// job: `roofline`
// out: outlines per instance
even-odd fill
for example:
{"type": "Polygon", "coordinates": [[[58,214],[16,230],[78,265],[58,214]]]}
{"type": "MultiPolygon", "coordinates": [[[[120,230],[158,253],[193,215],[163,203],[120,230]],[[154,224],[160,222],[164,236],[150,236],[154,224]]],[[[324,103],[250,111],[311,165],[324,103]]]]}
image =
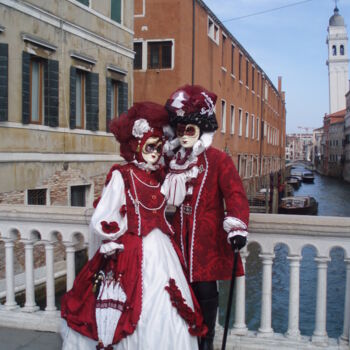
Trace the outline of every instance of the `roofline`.
{"type": "Polygon", "coordinates": [[[252,62],[254,62],[254,65],[259,68],[259,70],[263,73],[265,78],[268,80],[275,91],[281,98],[282,100],[282,90],[281,93],[280,93],[271,80],[265,72],[256,62],[243,46],[234,36],[218,18],[209,7],[205,4],[203,0],[196,0],[199,5],[206,10],[215,21],[219,24],[221,28],[225,30],[225,31],[232,40],[241,50],[249,59],[252,62]]]}

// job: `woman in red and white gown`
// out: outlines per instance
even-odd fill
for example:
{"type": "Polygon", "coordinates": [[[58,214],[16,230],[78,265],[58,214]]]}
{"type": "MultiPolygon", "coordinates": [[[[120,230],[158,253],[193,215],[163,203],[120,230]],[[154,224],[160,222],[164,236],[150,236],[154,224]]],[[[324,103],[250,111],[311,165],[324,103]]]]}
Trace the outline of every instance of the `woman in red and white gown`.
{"type": "Polygon", "coordinates": [[[66,293],[61,302],[63,350],[93,350],[97,349],[120,350],[151,350],[160,349],[187,350],[198,349],[197,338],[206,332],[199,306],[190,287],[183,270],[184,266],[180,253],[173,239],[174,232],[165,217],[166,200],[160,192],[162,172],[158,163],[161,156],[164,138],[163,128],[168,122],[168,114],[162,106],[149,102],[136,104],[125,114],[111,123],[111,130],[120,144],[121,155],[127,160],[127,164],[113,166],[109,173],[100,199],[91,220],[90,229],[93,238],[89,242],[92,248],[98,246],[98,250],[78,275],[71,290],[66,293]]]}

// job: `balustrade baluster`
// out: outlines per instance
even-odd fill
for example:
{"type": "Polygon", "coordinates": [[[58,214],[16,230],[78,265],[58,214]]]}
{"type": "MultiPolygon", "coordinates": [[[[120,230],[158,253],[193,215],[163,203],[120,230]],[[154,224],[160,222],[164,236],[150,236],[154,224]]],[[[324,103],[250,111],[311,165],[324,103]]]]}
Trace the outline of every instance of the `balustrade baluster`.
{"type": "Polygon", "coordinates": [[[5,243],[5,256],[6,262],[5,266],[6,272],[6,301],[5,305],[6,309],[10,310],[13,309],[18,308],[18,306],[15,300],[14,267],[14,241],[11,239],[3,239],[5,243]]]}
{"type": "Polygon", "coordinates": [[[276,256],[273,254],[268,254],[260,254],[259,256],[262,260],[262,291],[261,314],[261,319],[259,331],[258,336],[264,337],[268,337],[274,334],[271,325],[272,298],[272,270],[273,258],[276,256]]]}
{"type": "Polygon", "coordinates": [[[66,286],[68,292],[72,287],[74,282],[75,276],[75,250],[74,243],[69,243],[65,242],[66,250],[66,263],[67,275],[66,286]]]}
{"type": "MultiPolygon", "coordinates": [[[[245,289],[246,285],[245,276],[241,276],[236,278],[235,290],[236,294],[235,307],[235,321],[233,326],[232,333],[238,335],[246,335],[248,330],[245,321],[245,302],[246,304],[245,295],[245,289]]],[[[249,255],[246,251],[243,251],[239,254],[241,254],[242,263],[245,270],[246,257],[249,255]]]]}
{"type": "Polygon", "coordinates": [[[301,256],[289,256],[288,259],[290,262],[290,276],[289,305],[288,324],[288,328],[286,336],[290,338],[295,338],[300,339],[299,320],[299,311],[300,289],[300,264],[301,256]]]}
{"type": "Polygon", "coordinates": [[[53,242],[45,242],[46,267],[46,306],[45,310],[48,311],[56,311],[55,300],[55,290],[54,267],[54,246],[53,242]]]}
{"type": "Polygon", "coordinates": [[[315,260],[317,263],[318,276],[317,279],[317,289],[316,308],[316,312],[315,329],[312,338],[312,342],[320,342],[324,343],[327,342],[328,338],[326,330],[326,322],[327,290],[327,263],[331,260],[326,257],[316,257],[315,260]]]}
{"type": "Polygon", "coordinates": [[[343,332],[340,339],[342,342],[349,343],[349,338],[350,318],[350,259],[348,258],[343,260],[346,262],[346,278],[345,299],[344,315],[343,328],[343,332]]]}
{"type": "Polygon", "coordinates": [[[40,308],[36,305],[35,301],[34,278],[34,262],[33,258],[34,240],[21,240],[24,244],[25,254],[25,269],[26,291],[26,299],[24,307],[21,311],[29,312],[33,312],[38,310],[40,308]]]}

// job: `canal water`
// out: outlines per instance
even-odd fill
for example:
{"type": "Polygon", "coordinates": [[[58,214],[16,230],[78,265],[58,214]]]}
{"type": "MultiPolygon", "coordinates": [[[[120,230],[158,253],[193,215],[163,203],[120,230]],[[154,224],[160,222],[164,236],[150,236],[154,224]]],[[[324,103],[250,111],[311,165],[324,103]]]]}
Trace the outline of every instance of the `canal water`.
{"type": "MultiPolygon", "coordinates": [[[[310,195],[318,201],[318,216],[335,216],[350,217],[350,184],[338,179],[330,178],[315,174],[315,180],[313,184],[303,183],[299,189],[293,193],[297,195],[310,195]]],[[[345,296],[345,274],[344,251],[340,248],[331,250],[331,260],[328,264],[327,311],[327,332],[329,337],[338,338],[342,333],[345,296]]],[[[281,244],[275,248],[272,282],[273,287],[272,308],[272,328],[279,333],[286,333],[288,326],[289,282],[289,271],[288,250],[285,245],[281,244]]],[[[317,268],[315,260],[316,252],[312,246],[305,246],[302,253],[300,276],[300,328],[301,334],[311,336],[314,330],[316,302],[317,268]]],[[[249,254],[246,264],[246,323],[249,330],[258,330],[260,322],[262,279],[262,265],[258,256],[260,252],[258,244],[250,244],[248,248],[249,254]]],[[[224,326],[229,285],[227,282],[220,282],[220,302],[219,323],[224,326]]],[[[291,172],[304,172],[304,168],[296,168],[291,172]]],[[[234,305],[231,311],[231,326],[234,318],[234,305]]]]}

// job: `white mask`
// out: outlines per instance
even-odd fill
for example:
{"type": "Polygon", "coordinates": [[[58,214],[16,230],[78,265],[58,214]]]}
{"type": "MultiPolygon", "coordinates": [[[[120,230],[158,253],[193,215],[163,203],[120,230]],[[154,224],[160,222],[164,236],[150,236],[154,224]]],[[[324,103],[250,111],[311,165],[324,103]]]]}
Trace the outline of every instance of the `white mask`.
{"type": "Polygon", "coordinates": [[[178,123],[176,133],[177,131],[177,136],[179,140],[182,147],[187,148],[192,148],[199,138],[200,136],[200,128],[196,125],[192,124],[182,125],[184,124],[179,124],[178,123]]]}
{"type": "Polygon", "coordinates": [[[157,163],[159,160],[162,153],[163,144],[162,139],[161,141],[159,137],[149,137],[144,144],[142,148],[142,156],[145,162],[152,165],[157,163]]]}

